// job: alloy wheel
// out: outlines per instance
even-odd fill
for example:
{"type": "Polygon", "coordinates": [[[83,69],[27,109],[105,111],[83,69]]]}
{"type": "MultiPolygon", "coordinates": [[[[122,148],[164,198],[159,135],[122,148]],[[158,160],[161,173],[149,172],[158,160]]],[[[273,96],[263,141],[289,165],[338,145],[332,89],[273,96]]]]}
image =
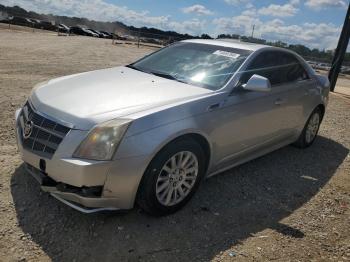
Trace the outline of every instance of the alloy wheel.
{"type": "Polygon", "coordinates": [[[159,174],[156,184],[156,195],[158,200],[162,205],[167,206],[172,206],[177,204],[181,202],[191,191],[196,182],[199,168],[198,167],[198,160],[195,154],[189,151],[182,151],[177,153],[168,159],[162,168],[159,174]]]}
{"type": "Polygon", "coordinates": [[[320,121],[320,117],[318,113],[314,113],[316,114],[313,114],[308,124],[305,135],[305,139],[308,144],[312,142],[316,136],[319,128],[320,121]]]}

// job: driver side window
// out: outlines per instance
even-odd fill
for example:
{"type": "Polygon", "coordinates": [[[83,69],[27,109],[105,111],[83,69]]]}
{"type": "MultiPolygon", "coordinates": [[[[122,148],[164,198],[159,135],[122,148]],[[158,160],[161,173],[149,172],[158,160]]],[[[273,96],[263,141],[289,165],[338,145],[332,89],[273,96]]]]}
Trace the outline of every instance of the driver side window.
{"type": "Polygon", "coordinates": [[[272,51],[267,51],[258,55],[248,66],[246,70],[242,75],[240,80],[240,84],[245,84],[251,77],[251,76],[255,74],[268,78],[272,86],[277,85],[281,83],[281,76],[279,72],[278,57],[277,53],[272,51]]]}
{"type": "Polygon", "coordinates": [[[291,54],[285,52],[277,51],[265,51],[257,56],[248,66],[246,71],[242,75],[240,81],[240,85],[246,83],[250,79],[252,75],[257,74],[267,78],[270,82],[272,87],[274,86],[286,83],[291,83],[297,81],[310,79],[306,71],[297,59],[291,54]]]}

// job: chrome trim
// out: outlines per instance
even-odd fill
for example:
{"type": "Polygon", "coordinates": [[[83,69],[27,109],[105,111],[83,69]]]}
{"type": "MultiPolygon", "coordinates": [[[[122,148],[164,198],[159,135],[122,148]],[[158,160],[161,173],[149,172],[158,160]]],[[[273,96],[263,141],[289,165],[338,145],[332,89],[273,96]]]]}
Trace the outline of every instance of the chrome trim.
{"type": "Polygon", "coordinates": [[[90,214],[90,213],[94,213],[104,211],[112,211],[121,210],[118,208],[111,208],[113,207],[105,208],[91,208],[93,209],[88,208],[84,208],[73,203],[62,198],[56,194],[54,193],[50,193],[50,195],[51,195],[58,200],[74,209],[83,213],[90,214]]]}
{"type": "Polygon", "coordinates": [[[52,157],[63,140],[72,129],[66,126],[56,122],[51,119],[47,118],[41,114],[38,114],[38,111],[33,107],[32,103],[28,100],[22,108],[21,112],[19,116],[19,124],[21,131],[22,136],[21,140],[24,148],[28,149],[32,152],[42,157],[46,158],[51,159],[52,157]],[[31,121],[32,127],[37,132],[27,137],[24,136],[24,130],[25,126],[28,121],[31,121]],[[51,121],[53,126],[43,126],[47,121],[51,121]],[[40,132],[45,133],[45,138],[38,136],[40,132]],[[58,127],[62,128],[58,130],[55,129],[58,127]],[[50,139],[55,139],[51,142],[50,139]],[[55,141],[56,138],[60,141],[55,141]]]}
{"type": "Polygon", "coordinates": [[[74,128],[75,126],[71,123],[67,122],[61,119],[58,119],[41,112],[36,109],[30,99],[27,100],[30,105],[35,113],[36,113],[42,116],[43,117],[55,122],[56,122],[62,125],[72,129],[76,129],[74,128]]]}
{"type": "Polygon", "coordinates": [[[60,133],[44,128],[41,126],[34,124],[33,125],[33,126],[39,129],[48,133],[50,133],[50,135],[53,135],[58,137],[62,139],[66,138],[65,137],[68,133],[64,135],[61,135],[60,133]]]}

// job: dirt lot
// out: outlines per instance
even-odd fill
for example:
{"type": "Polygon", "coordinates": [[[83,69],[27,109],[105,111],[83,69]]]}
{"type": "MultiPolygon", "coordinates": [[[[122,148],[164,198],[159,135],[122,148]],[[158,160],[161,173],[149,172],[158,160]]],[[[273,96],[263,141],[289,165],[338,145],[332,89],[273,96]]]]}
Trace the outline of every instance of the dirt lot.
{"type": "Polygon", "coordinates": [[[84,215],[62,204],[45,193],[41,192],[36,182],[25,172],[16,148],[14,133],[14,112],[26,99],[33,85],[41,81],[63,75],[125,64],[153,50],[124,45],[112,46],[110,41],[85,37],[59,37],[53,34],[8,31],[0,28],[0,248],[0,261],[96,261],[267,261],[350,261],[350,159],[349,155],[350,141],[350,100],[331,95],[329,108],[320,132],[320,136],[313,146],[306,150],[287,147],[205,181],[192,201],[181,211],[171,216],[160,218],[149,217],[136,208],[128,213],[108,213],[84,215]]]}

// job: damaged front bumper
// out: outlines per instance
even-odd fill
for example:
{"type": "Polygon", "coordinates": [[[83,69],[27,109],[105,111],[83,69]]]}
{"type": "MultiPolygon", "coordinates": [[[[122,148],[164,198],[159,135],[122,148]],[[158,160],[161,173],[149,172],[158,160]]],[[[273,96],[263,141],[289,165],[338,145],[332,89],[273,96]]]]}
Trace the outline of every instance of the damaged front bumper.
{"type": "Polygon", "coordinates": [[[81,212],[86,213],[92,213],[102,211],[109,211],[120,210],[120,208],[112,207],[118,205],[118,199],[114,198],[101,198],[101,195],[103,187],[76,187],[68,185],[63,183],[59,183],[50,178],[46,174],[32,166],[28,164],[25,164],[26,170],[38,181],[41,186],[42,191],[50,193],[54,197],[65,204],[81,212]]]}
{"type": "Polygon", "coordinates": [[[19,118],[21,110],[17,110],[16,115],[16,132],[18,149],[29,173],[40,183],[42,190],[47,192],[60,201],[77,210],[86,213],[91,213],[106,210],[127,210],[133,208],[138,188],[140,181],[149,161],[149,156],[144,156],[129,157],[107,161],[97,161],[77,159],[71,157],[75,149],[81,141],[86,135],[87,131],[77,130],[72,129],[61,142],[56,151],[51,158],[39,155],[23,146],[23,139],[22,128],[19,118]]]}

